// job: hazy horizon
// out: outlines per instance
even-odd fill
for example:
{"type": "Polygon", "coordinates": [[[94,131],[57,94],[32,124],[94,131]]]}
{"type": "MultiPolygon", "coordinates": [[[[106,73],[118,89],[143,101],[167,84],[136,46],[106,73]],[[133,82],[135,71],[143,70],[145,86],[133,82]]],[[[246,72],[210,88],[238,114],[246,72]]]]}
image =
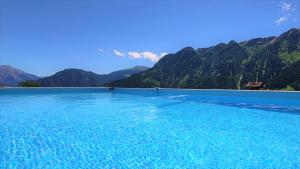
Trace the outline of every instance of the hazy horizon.
{"type": "Polygon", "coordinates": [[[9,65],[41,77],[50,75],[65,68],[77,68],[95,72],[99,74],[103,74],[122,69],[138,66],[152,67],[165,53],[174,53],[183,48],[189,46],[195,48],[209,47],[221,43],[226,43],[231,40],[242,41],[260,37],[278,36],[291,28],[300,28],[300,20],[295,16],[300,16],[299,7],[299,1],[293,0],[288,1],[274,0],[263,2],[258,0],[247,2],[235,0],[227,1],[210,1],[206,2],[192,1],[150,1],[143,0],[121,1],[115,0],[106,2],[102,1],[44,1],[30,0],[25,2],[17,1],[0,0],[1,7],[0,20],[0,65],[9,65]]]}

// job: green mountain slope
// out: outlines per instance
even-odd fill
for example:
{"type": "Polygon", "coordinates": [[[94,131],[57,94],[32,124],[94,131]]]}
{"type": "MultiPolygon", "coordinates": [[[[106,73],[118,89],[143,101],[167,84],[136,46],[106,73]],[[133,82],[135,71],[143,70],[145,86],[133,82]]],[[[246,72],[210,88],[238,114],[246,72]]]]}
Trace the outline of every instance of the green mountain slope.
{"type": "Polygon", "coordinates": [[[254,81],[261,81],[265,83],[265,88],[274,89],[279,89],[284,88],[288,85],[298,90],[299,80],[290,80],[277,84],[283,77],[287,78],[295,74],[300,74],[299,68],[300,54],[300,29],[291,29],[278,37],[258,38],[238,43],[232,40],[228,44],[222,43],[212,47],[195,49],[188,47],[181,50],[175,54],[170,54],[165,56],[156,64],[152,68],[128,78],[110,83],[107,85],[125,87],[157,87],[188,88],[198,88],[237,89],[242,89],[246,88],[246,83],[254,81]]]}

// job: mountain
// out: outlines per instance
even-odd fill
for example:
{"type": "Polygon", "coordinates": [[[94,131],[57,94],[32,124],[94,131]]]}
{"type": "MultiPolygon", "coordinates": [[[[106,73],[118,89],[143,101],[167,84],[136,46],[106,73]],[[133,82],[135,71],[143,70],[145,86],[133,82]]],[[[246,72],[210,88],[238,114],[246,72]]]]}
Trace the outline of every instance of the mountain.
{"type": "Polygon", "coordinates": [[[53,75],[48,77],[42,78],[37,81],[40,86],[45,87],[90,87],[101,86],[106,83],[117,80],[123,79],[137,73],[139,73],[146,70],[148,68],[146,67],[141,66],[137,66],[132,68],[113,72],[109,74],[104,74],[100,75],[90,71],[86,71],[79,69],[67,69],[58,72],[53,75]]]}
{"type": "Polygon", "coordinates": [[[8,65],[0,65],[0,87],[1,85],[6,86],[11,86],[13,87],[18,85],[21,81],[32,80],[37,80],[38,78],[37,76],[30,74],[18,69],[8,65]]]}
{"type": "Polygon", "coordinates": [[[51,76],[39,79],[38,82],[40,86],[47,87],[83,87],[96,86],[101,84],[101,81],[98,75],[92,72],[78,69],[66,69],[62,71],[60,71],[51,76]]]}
{"type": "Polygon", "coordinates": [[[291,29],[278,37],[258,38],[241,42],[231,41],[227,44],[223,43],[211,47],[195,49],[187,47],[174,54],[169,54],[165,56],[151,68],[143,72],[122,80],[111,82],[106,85],[121,87],[157,87],[186,88],[196,88],[237,89],[245,89],[248,82],[253,82],[258,81],[263,82],[266,89],[280,89],[290,87],[296,90],[300,90],[300,84],[299,80],[300,70],[300,29],[291,29]]]}
{"type": "MultiPolygon", "coordinates": [[[[113,72],[105,76],[107,76],[108,77],[107,81],[111,82],[112,81],[118,80],[130,77],[131,75],[139,73],[144,71],[148,69],[148,67],[142,66],[135,66],[135,67],[128,69],[121,70],[113,72]]],[[[106,81],[105,83],[107,83],[106,81]]]]}

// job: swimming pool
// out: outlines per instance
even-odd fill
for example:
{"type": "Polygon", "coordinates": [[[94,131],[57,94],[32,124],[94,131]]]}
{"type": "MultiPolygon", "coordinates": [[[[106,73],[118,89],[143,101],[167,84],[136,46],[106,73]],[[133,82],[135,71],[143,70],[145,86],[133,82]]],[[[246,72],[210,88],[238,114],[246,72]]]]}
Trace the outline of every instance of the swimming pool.
{"type": "Polygon", "coordinates": [[[294,92],[231,91],[221,90],[132,89],[117,88],[114,92],[104,88],[40,88],[32,89],[9,88],[0,90],[0,168],[142,168],[300,168],[300,93],[294,92]]]}

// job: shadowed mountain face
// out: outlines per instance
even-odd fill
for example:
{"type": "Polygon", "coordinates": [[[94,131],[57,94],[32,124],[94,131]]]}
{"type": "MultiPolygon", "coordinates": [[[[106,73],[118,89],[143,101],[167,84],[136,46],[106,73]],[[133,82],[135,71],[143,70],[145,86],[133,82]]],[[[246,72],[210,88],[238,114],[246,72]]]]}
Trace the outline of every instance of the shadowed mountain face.
{"type": "Polygon", "coordinates": [[[95,73],[78,69],[65,69],[65,70],[58,72],[51,76],[44,78],[38,80],[38,84],[39,82],[40,86],[47,87],[81,87],[96,86],[98,83],[100,86],[101,79],[100,81],[99,75],[95,74],[95,73]]]}
{"type": "Polygon", "coordinates": [[[258,38],[247,41],[239,42],[231,41],[227,44],[222,43],[212,47],[195,49],[188,47],[183,49],[175,54],[170,54],[163,57],[154,67],[143,72],[122,80],[113,82],[108,84],[109,85],[124,87],[155,87],[194,88],[209,88],[232,89],[244,89],[247,82],[258,81],[265,82],[266,88],[273,89],[279,89],[286,88],[288,85],[296,90],[300,90],[299,74],[300,74],[299,66],[300,58],[300,29],[291,29],[278,37],[258,38]]]}
{"type": "Polygon", "coordinates": [[[137,73],[139,73],[146,70],[148,68],[146,67],[140,66],[136,66],[136,67],[113,72],[109,74],[104,74],[100,75],[89,71],[86,71],[78,69],[66,69],[55,74],[51,76],[44,78],[38,80],[39,85],[43,87],[92,87],[101,86],[106,83],[117,80],[123,79],[137,73]]]}
{"type": "Polygon", "coordinates": [[[7,86],[11,86],[13,87],[18,85],[21,81],[32,80],[37,80],[38,78],[37,76],[27,73],[21,70],[20,70],[8,65],[0,65],[0,85],[7,86]]]}

